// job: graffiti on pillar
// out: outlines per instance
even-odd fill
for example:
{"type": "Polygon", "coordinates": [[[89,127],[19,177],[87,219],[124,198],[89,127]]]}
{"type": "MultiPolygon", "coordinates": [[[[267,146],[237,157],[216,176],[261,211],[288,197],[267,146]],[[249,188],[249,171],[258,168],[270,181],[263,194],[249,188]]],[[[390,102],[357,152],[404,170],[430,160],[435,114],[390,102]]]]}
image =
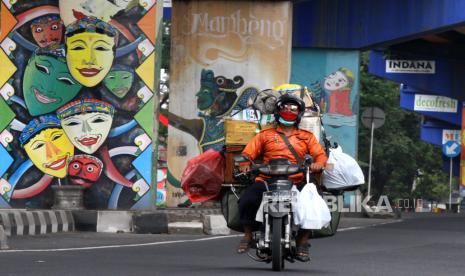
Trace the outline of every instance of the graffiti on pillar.
{"type": "Polygon", "coordinates": [[[156,194],[150,192],[152,184],[152,143],[157,143],[154,133],[154,111],[156,76],[158,63],[159,33],[162,8],[161,3],[154,0],[111,1],[81,0],[72,1],[54,0],[22,1],[1,1],[0,66],[2,72],[0,83],[0,208],[50,208],[53,203],[52,185],[79,185],[84,187],[84,206],[91,209],[148,209],[156,203],[156,194]]]}
{"type": "Polygon", "coordinates": [[[352,71],[346,68],[339,68],[338,70],[325,77],[323,85],[325,91],[324,96],[320,96],[319,103],[325,113],[336,114],[347,116],[352,116],[353,114],[350,97],[351,92],[353,85],[354,79],[352,71]]]}
{"type": "Polygon", "coordinates": [[[198,119],[187,119],[170,112],[168,113],[168,117],[170,125],[190,134],[198,142],[199,152],[201,153],[209,149],[213,149],[217,151],[222,151],[224,144],[224,123],[223,118],[248,108],[248,100],[258,93],[257,88],[251,87],[244,88],[240,93],[236,91],[244,85],[244,79],[240,76],[236,76],[231,79],[221,76],[216,76],[212,70],[202,69],[201,74],[200,85],[198,91],[195,91],[196,101],[198,112],[198,119]]]}
{"type": "Polygon", "coordinates": [[[320,106],[323,115],[322,119],[325,126],[326,134],[331,137],[332,142],[336,142],[341,145],[344,151],[350,155],[355,157],[357,153],[357,131],[358,126],[357,119],[359,106],[358,75],[359,54],[357,51],[319,50],[299,49],[293,49],[293,65],[291,81],[297,83],[307,86],[311,90],[320,106]]]}
{"type": "Polygon", "coordinates": [[[172,23],[171,41],[172,46],[171,55],[170,94],[168,138],[167,206],[183,206],[187,198],[180,188],[180,179],[188,161],[209,149],[221,151],[224,145],[224,119],[247,108],[247,100],[260,90],[289,82],[292,14],[290,2],[282,1],[249,2],[245,1],[173,1],[172,18],[180,18],[172,23]]]}

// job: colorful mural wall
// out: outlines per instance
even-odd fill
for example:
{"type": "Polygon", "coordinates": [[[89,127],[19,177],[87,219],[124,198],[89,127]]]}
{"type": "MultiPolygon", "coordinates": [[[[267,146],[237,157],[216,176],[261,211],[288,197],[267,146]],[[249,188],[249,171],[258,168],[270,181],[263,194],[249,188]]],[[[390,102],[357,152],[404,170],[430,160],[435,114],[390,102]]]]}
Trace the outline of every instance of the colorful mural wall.
{"type": "Polygon", "coordinates": [[[180,178],[188,160],[209,149],[222,150],[224,145],[224,118],[247,108],[249,98],[255,95],[259,90],[289,82],[292,16],[291,2],[286,1],[173,1],[172,18],[177,18],[172,23],[172,34],[169,121],[167,193],[167,206],[176,206],[187,199],[180,187],[180,178]]]}
{"type": "Polygon", "coordinates": [[[322,119],[327,135],[331,137],[331,142],[336,142],[343,147],[344,152],[354,157],[357,157],[358,133],[359,93],[359,51],[353,51],[329,50],[311,49],[293,49],[292,54],[292,65],[291,82],[307,86],[313,93],[322,110],[323,114],[322,119]]]}
{"type": "Polygon", "coordinates": [[[460,197],[464,198],[465,196],[465,145],[465,105],[462,105],[462,116],[461,141],[460,163],[460,168],[459,179],[460,177],[459,186],[459,191],[460,197]]]}
{"type": "Polygon", "coordinates": [[[155,205],[156,189],[152,184],[152,163],[154,152],[152,144],[158,138],[154,131],[154,102],[158,101],[157,93],[159,33],[162,10],[162,1],[149,0],[115,1],[81,0],[33,1],[5,1],[1,2],[0,65],[0,161],[0,208],[50,208],[53,203],[52,186],[78,185],[84,188],[84,206],[89,209],[145,209],[155,205]]]}

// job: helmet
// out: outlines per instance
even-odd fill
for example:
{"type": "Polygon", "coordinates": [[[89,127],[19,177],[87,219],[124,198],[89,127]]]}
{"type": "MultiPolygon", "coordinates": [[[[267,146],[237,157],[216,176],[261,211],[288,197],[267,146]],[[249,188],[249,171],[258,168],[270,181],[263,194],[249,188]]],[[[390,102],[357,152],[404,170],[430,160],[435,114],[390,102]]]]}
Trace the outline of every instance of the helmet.
{"type": "Polygon", "coordinates": [[[299,112],[296,121],[295,125],[299,124],[303,115],[305,111],[305,104],[303,100],[301,98],[291,94],[286,93],[281,96],[280,96],[275,105],[274,115],[276,122],[279,122],[280,115],[279,114],[280,110],[282,109],[283,105],[287,103],[291,103],[295,104],[299,106],[299,112]]]}

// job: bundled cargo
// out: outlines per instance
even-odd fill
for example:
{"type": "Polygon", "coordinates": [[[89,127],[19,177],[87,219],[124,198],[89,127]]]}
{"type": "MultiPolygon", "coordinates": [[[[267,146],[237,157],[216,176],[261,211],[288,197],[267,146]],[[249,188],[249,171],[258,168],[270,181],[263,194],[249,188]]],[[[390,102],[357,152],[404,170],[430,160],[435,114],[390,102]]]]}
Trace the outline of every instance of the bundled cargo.
{"type": "Polygon", "coordinates": [[[226,119],[224,122],[225,132],[225,145],[245,145],[255,136],[258,131],[258,125],[256,122],[252,122],[239,120],[226,119]]]}

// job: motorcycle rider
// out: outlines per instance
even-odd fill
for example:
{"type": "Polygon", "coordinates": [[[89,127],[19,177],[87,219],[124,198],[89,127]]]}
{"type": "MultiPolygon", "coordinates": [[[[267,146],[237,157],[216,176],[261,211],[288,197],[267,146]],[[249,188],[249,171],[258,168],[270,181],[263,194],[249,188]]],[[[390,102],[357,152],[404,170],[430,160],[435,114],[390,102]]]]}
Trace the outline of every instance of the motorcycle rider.
{"type": "MultiPolygon", "coordinates": [[[[270,159],[285,158],[295,165],[299,162],[295,157],[279,134],[280,133],[285,135],[299,156],[303,159],[305,154],[310,154],[314,160],[310,166],[311,172],[321,172],[325,165],[327,160],[326,154],[323,148],[315,137],[311,132],[297,128],[305,110],[305,103],[299,97],[286,93],[277,100],[275,107],[274,116],[277,123],[275,127],[263,130],[250,141],[241,154],[251,160],[262,157],[264,163],[268,163],[270,159]]],[[[248,187],[239,200],[239,211],[241,223],[243,225],[244,235],[238,247],[237,252],[241,254],[247,252],[251,246],[253,237],[252,232],[256,228],[258,223],[254,220],[260,205],[263,194],[266,190],[264,182],[265,176],[259,175],[253,184],[248,187]]],[[[300,261],[305,262],[310,260],[308,248],[310,247],[308,243],[310,230],[300,229],[296,241],[296,254],[295,258],[300,261]]],[[[289,177],[294,183],[300,191],[305,184],[305,178],[303,173],[298,173],[289,177]]],[[[250,162],[244,162],[239,165],[240,172],[248,172],[250,169],[250,162]]]]}

